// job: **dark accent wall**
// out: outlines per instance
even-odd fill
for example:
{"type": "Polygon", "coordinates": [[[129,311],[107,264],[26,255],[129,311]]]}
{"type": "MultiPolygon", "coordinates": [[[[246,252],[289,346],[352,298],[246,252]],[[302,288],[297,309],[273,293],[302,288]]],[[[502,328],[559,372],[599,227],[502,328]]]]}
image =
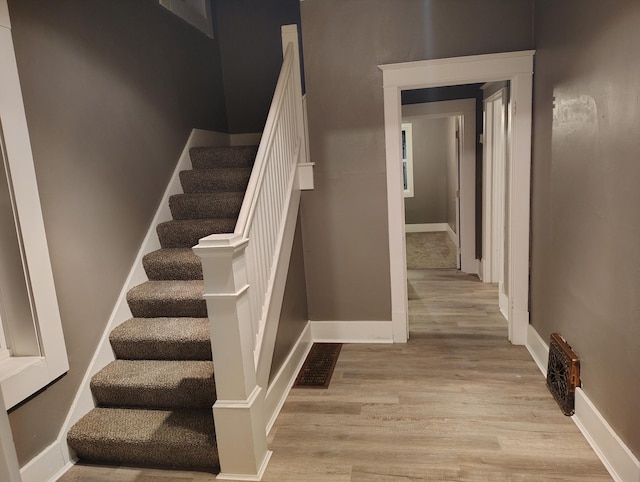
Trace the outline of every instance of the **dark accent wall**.
{"type": "Polygon", "coordinates": [[[301,5],[308,101],[311,161],[315,162],[315,190],[302,194],[303,232],[310,318],[314,320],[391,320],[391,313],[382,76],[379,64],[528,49],[533,47],[532,29],[533,5],[532,0],[397,0],[305,0],[301,5]]]}
{"type": "Polygon", "coordinates": [[[298,218],[285,290],[279,325],[276,340],[270,376],[270,381],[279,371],[308,322],[307,301],[301,226],[300,215],[298,218]]]}
{"type": "Polygon", "coordinates": [[[108,0],[43,2],[38,0],[9,0],[14,41],[50,253],[70,365],[67,375],[9,413],[20,464],[26,463],[55,440],[98,343],[190,131],[193,127],[222,131],[227,129],[218,44],[163,8],[154,0],[108,0]]]}
{"type": "Polygon", "coordinates": [[[217,33],[220,44],[229,133],[262,133],[282,63],[282,48],[281,25],[297,24],[300,33],[300,0],[216,0],[214,4],[216,12],[217,33]]]}
{"type": "Polygon", "coordinates": [[[532,221],[531,323],[547,342],[552,331],[564,336],[580,357],[584,391],[636,457],[640,457],[640,419],[637,414],[640,395],[640,250],[639,181],[640,177],[640,67],[637,50],[640,43],[640,3],[633,1],[600,2],[596,0],[536,0],[535,5],[536,49],[535,66],[532,221]]]}

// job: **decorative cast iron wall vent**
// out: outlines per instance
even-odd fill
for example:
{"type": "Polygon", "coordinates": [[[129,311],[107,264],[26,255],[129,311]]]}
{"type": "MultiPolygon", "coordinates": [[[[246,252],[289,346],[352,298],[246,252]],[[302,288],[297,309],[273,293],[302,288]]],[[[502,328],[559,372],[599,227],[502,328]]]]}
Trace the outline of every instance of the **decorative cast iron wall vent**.
{"type": "Polygon", "coordinates": [[[547,374],[547,386],[561,409],[565,415],[570,416],[575,413],[575,388],[580,386],[580,361],[576,354],[562,337],[557,333],[553,333],[550,340],[549,355],[547,374]]]}

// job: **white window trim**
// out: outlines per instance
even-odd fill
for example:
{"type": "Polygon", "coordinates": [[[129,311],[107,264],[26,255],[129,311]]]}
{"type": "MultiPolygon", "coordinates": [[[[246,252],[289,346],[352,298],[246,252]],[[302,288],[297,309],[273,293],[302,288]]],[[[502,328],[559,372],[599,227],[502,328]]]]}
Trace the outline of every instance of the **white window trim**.
{"type": "Polygon", "coordinates": [[[43,388],[68,370],[68,362],[46,237],[30,142],[12,39],[7,4],[7,0],[0,0],[0,98],[0,121],[3,133],[8,166],[11,174],[13,192],[20,225],[24,251],[35,310],[40,356],[11,356],[0,361],[0,385],[5,406],[9,409],[43,388]]]}

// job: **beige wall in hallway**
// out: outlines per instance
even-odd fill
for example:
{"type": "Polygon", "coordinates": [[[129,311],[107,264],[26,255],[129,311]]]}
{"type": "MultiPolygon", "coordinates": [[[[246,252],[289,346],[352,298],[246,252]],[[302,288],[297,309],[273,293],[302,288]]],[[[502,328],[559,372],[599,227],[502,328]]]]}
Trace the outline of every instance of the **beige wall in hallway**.
{"type": "Polygon", "coordinates": [[[9,413],[20,464],[25,464],[55,440],[90,361],[191,129],[195,127],[225,131],[226,122],[217,44],[151,0],[128,2],[60,0],[52,3],[35,0],[9,0],[16,53],[50,253],[71,369],[65,376],[9,413]]]}
{"type": "Polygon", "coordinates": [[[580,356],[584,391],[635,455],[640,458],[640,419],[637,412],[640,395],[640,226],[638,181],[640,177],[640,67],[637,50],[640,43],[640,4],[636,1],[602,2],[595,0],[538,0],[535,19],[536,34],[533,179],[532,185],[532,258],[531,319],[534,327],[547,343],[552,332],[560,332],[580,356]]]}
{"type": "Polygon", "coordinates": [[[311,320],[390,320],[391,316],[382,80],[379,64],[526,49],[533,48],[532,29],[533,2],[529,0],[395,0],[305,0],[301,5],[303,37],[308,98],[311,161],[315,162],[316,190],[303,194],[303,232],[310,316],[311,320]]]}

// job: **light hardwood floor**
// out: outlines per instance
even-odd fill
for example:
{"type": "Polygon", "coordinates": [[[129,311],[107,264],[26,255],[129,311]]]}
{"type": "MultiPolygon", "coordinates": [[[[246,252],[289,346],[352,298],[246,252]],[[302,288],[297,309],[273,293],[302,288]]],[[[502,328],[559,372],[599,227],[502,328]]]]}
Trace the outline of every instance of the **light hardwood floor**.
{"type": "MultiPolygon", "coordinates": [[[[546,388],[544,378],[524,347],[512,346],[507,340],[507,324],[498,311],[496,286],[482,284],[478,279],[453,270],[409,271],[410,340],[407,344],[381,345],[344,345],[329,390],[292,390],[269,436],[269,446],[274,453],[264,478],[264,482],[303,481],[331,482],[336,481],[367,482],[415,481],[603,481],[612,479],[571,420],[562,414],[546,388]]],[[[211,481],[215,476],[200,473],[101,467],[87,467],[76,465],[60,481],[211,481]]]]}

